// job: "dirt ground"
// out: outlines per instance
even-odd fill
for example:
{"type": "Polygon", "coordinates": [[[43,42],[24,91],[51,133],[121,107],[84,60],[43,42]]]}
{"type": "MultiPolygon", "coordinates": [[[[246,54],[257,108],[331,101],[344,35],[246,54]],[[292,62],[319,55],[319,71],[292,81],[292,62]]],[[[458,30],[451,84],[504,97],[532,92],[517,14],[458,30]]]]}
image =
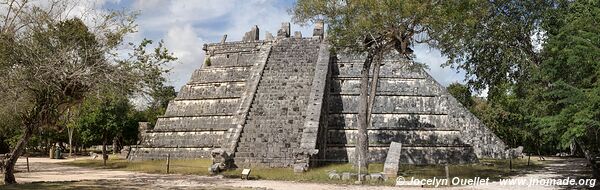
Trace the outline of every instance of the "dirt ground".
{"type": "MultiPolygon", "coordinates": [[[[64,185],[57,182],[72,182],[69,189],[103,189],[107,188],[128,189],[244,189],[248,188],[255,189],[283,189],[287,190],[332,189],[375,189],[379,190],[392,189],[424,189],[419,186],[403,186],[399,187],[381,186],[342,185],[332,184],[261,180],[244,180],[205,176],[170,174],[151,174],[127,171],[86,168],[62,165],[58,163],[73,161],[70,159],[56,160],[45,158],[29,158],[31,172],[27,172],[25,158],[18,160],[17,168],[19,172],[15,174],[19,183],[31,183],[36,184],[45,183],[59,185],[64,185]]],[[[543,179],[556,179],[569,178],[577,180],[591,177],[591,172],[588,168],[584,159],[576,158],[547,158],[545,167],[536,171],[512,177],[511,179],[520,180],[543,179]]],[[[549,186],[537,184],[531,185],[507,185],[500,182],[492,182],[487,184],[468,186],[443,187],[439,189],[525,189],[529,190],[546,189],[594,189],[587,186],[549,186]]]]}

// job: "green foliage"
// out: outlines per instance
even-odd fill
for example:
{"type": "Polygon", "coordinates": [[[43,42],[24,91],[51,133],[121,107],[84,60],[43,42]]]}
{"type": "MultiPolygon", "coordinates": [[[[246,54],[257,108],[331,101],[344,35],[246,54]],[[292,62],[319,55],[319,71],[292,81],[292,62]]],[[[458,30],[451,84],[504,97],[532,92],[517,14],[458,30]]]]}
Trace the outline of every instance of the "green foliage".
{"type": "MultiPolygon", "coordinates": [[[[533,144],[525,144],[530,136],[527,126],[529,121],[526,114],[525,110],[523,110],[521,106],[523,102],[513,95],[508,95],[496,98],[496,102],[492,103],[487,100],[480,98],[475,99],[473,108],[471,109],[477,117],[510,147],[515,147],[525,145],[535,145],[533,144]]],[[[528,150],[531,150],[530,147],[524,147],[528,150]]]]}
{"type": "Polygon", "coordinates": [[[409,46],[416,42],[425,42],[436,45],[435,39],[436,35],[427,35],[443,33],[454,25],[450,22],[459,19],[466,22],[474,22],[474,15],[478,15],[475,1],[423,1],[409,0],[405,1],[391,0],[361,0],[345,1],[299,0],[293,10],[293,20],[300,23],[313,22],[323,20],[328,26],[328,38],[335,48],[344,51],[363,53],[374,47],[382,48],[384,52],[394,49],[403,54],[410,54],[409,46]]]}
{"type": "MultiPolygon", "coordinates": [[[[533,9],[534,12],[526,14],[538,21],[533,22],[534,30],[544,31],[546,36],[540,52],[533,52],[521,59],[510,56],[516,55],[505,51],[498,56],[488,55],[484,57],[496,57],[515,61],[507,62],[494,62],[497,66],[506,65],[527,65],[515,67],[521,77],[512,77],[509,73],[507,78],[498,81],[514,78],[510,82],[499,82],[493,87],[494,93],[489,101],[478,101],[473,111],[506,142],[512,146],[525,145],[526,151],[553,153],[567,149],[574,138],[584,139],[588,146],[599,147],[600,143],[598,136],[600,128],[600,86],[598,80],[600,73],[600,27],[597,19],[600,15],[599,1],[558,1],[550,8],[543,8],[536,5],[529,5],[525,2],[509,2],[509,7],[519,7],[513,3],[523,3],[523,8],[502,17],[513,18],[513,14],[520,15],[520,11],[533,9]]],[[[482,73],[474,73],[479,80],[490,80],[484,83],[492,84],[493,76],[501,70],[497,70],[484,64],[472,64],[490,71],[490,75],[482,73]]],[[[528,17],[514,19],[514,28],[518,29],[519,22],[528,17]]],[[[512,45],[515,51],[520,48],[533,49],[532,47],[512,45]]],[[[506,44],[502,41],[490,40],[490,42],[506,44]]],[[[507,39],[519,39],[514,36],[507,39]]],[[[490,48],[497,52],[498,48],[490,48]]]]}
{"type": "Polygon", "coordinates": [[[464,106],[467,108],[471,108],[472,105],[473,107],[474,101],[471,92],[468,86],[460,84],[461,83],[454,83],[450,84],[447,88],[448,92],[455,98],[464,106]]]}
{"type": "Polygon", "coordinates": [[[177,95],[173,86],[163,86],[153,90],[153,91],[149,94],[152,100],[147,108],[139,113],[143,120],[149,122],[149,128],[152,129],[156,124],[158,117],[164,115],[166,111],[169,102],[173,100],[177,95]]]}
{"type": "MultiPolygon", "coordinates": [[[[0,27],[0,104],[0,108],[15,107],[12,111],[16,113],[23,130],[21,140],[14,146],[12,155],[5,166],[5,183],[16,183],[13,172],[15,162],[34,133],[47,127],[64,127],[58,123],[60,118],[73,107],[81,103],[84,99],[102,94],[112,94],[115,100],[121,100],[135,93],[145,94],[150,89],[161,87],[165,79],[162,75],[166,72],[165,65],[175,59],[160,42],[151,54],[145,52],[146,46],[153,42],[146,39],[133,48],[133,52],[129,57],[119,54],[125,36],[135,31],[135,14],[125,12],[105,11],[87,14],[93,24],[88,25],[79,18],[65,17],[64,13],[69,10],[71,1],[58,1],[45,2],[43,7],[36,3],[25,1],[18,3],[7,3],[0,7],[0,27]]],[[[102,124],[101,135],[104,141],[111,135],[108,131],[115,127],[122,125],[121,116],[107,115],[92,110],[91,118],[95,119],[86,120],[87,124],[102,124]]],[[[102,111],[122,112],[124,108],[121,104],[106,104],[104,100],[99,102],[109,107],[102,111]]]]}
{"type": "Polygon", "coordinates": [[[107,96],[99,98],[88,98],[82,105],[81,112],[75,124],[81,136],[82,143],[89,145],[107,143],[116,137],[127,137],[127,139],[135,139],[137,136],[137,119],[132,106],[126,98],[113,96],[107,96]]]}
{"type": "Polygon", "coordinates": [[[153,92],[149,95],[152,97],[152,101],[150,105],[151,108],[165,108],[167,107],[169,102],[173,100],[177,95],[174,87],[172,86],[162,86],[152,91],[153,92]]]}
{"type": "MultiPolygon", "coordinates": [[[[547,33],[547,39],[543,46],[542,54],[545,58],[537,72],[533,73],[528,100],[534,104],[533,111],[534,123],[543,137],[559,149],[567,148],[571,143],[573,138],[583,138],[590,135],[595,140],[600,128],[600,83],[597,78],[600,74],[600,21],[596,18],[600,18],[600,1],[574,1],[572,2],[559,2],[556,9],[548,13],[547,17],[542,26],[547,33]]],[[[594,140],[590,144],[600,145],[600,141],[594,140]]]]}
{"type": "Polygon", "coordinates": [[[211,66],[211,59],[210,58],[206,58],[205,62],[205,66],[211,66]]]}
{"type": "Polygon", "coordinates": [[[552,5],[552,1],[520,1],[503,0],[499,1],[480,1],[474,4],[482,12],[477,12],[474,22],[470,21],[451,20],[451,22],[456,23],[457,27],[451,27],[445,31],[431,34],[438,42],[434,46],[449,58],[447,65],[466,71],[469,86],[477,90],[489,88],[488,98],[492,99],[505,93],[502,89],[504,85],[520,84],[527,80],[530,72],[539,64],[539,55],[535,50],[532,37],[539,31],[539,25],[543,15],[552,5]]]}

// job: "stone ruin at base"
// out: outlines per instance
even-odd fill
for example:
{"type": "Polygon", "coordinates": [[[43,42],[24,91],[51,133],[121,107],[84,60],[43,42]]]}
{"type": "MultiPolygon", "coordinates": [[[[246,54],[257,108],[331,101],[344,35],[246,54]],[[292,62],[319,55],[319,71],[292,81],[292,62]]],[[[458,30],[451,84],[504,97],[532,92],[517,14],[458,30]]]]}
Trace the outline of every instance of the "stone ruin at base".
{"type": "MultiPolygon", "coordinates": [[[[189,82],[181,88],[178,95],[168,106],[165,115],[159,118],[154,129],[145,132],[140,145],[132,147],[129,160],[165,159],[167,154],[173,159],[211,158],[211,153],[216,159],[238,167],[285,167],[304,168],[328,162],[353,162],[357,129],[357,116],[360,70],[365,58],[357,55],[333,55],[323,39],[323,24],[317,24],[312,37],[304,37],[298,32],[290,36],[290,24],[285,22],[274,38],[269,32],[265,40],[259,40],[259,30],[256,26],[244,36],[242,41],[226,42],[226,35],[220,43],[205,44],[206,60],[194,73],[189,82]]],[[[454,98],[422,68],[402,56],[390,54],[385,57],[382,65],[372,115],[373,124],[368,130],[370,162],[384,162],[391,142],[402,142],[402,150],[399,157],[400,163],[415,164],[452,164],[478,162],[478,158],[501,158],[505,156],[505,144],[454,98]]]]}

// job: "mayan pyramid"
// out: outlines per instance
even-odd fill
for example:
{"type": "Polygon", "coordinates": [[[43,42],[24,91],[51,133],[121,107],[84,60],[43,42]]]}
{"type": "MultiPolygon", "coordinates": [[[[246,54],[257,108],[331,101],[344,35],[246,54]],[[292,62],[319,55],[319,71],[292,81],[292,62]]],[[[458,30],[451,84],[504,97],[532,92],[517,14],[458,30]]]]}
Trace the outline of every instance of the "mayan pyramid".
{"type": "MultiPolygon", "coordinates": [[[[131,151],[130,159],[164,159],[168,153],[173,158],[210,158],[212,151],[220,150],[229,154],[236,166],[251,167],[257,166],[276,167],[307,166],[325,162],[348,162],[354,159],[355,140],[357,132],[357,105],[360,69],[364,61],[363,57],[356,55],[335,55],[330,53],[329,47],[323,39],[323,26],[318,24],[312,37],[304,37],[297,31],[291,37],[289,23],[283,23],[275,38],[267,32],[265,40],[259,40],[259,32],[256,26],[244,36],[243,41],[214,43],[205,45],[206,59],[193,74],[189,82],[182,87],[177,97],[169,104],[165,115],[159,118],[154,129],[144,133],[142,143],[131,151]]],[[[401,163],[418,164],[466,163],[477,162],[479,158],[500,158],[504,156],[505,144],[454,98],[445,89],[421,68],[401,56],[390,54],[383,60],[373,110],[372,127],[368,129],[370,161],[384,162],[389,145],[393,141],[402,143],[401,163]]]]}

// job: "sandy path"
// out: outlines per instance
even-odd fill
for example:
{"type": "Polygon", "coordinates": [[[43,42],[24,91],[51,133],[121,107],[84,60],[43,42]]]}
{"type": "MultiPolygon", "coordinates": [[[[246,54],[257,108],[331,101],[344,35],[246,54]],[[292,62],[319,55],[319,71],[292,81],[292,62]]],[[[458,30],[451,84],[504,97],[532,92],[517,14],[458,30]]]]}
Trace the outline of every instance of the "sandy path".
{"type": "MultiPolygon", "coordinates": [[[[56,160],[44,158],[30,158],[30,168],[31,172],[27,173],[26,168],[25,159],[19,159],[17,166],[17,170],[22,172],[16,173],[17,181],[21,183],[40,182],[50,182],[96,180],[99,184],[120,187],[125,187],[131,189],[162,189],[166,188],[187,189],[205,188],[226,187],[242,187],[291,190],[328,189],[372,189],[376,190],[395,189],[424,189],[420,187],[410,186],[397,187],[344,185],[313,183],[304,183],[285,181],[255,180],[250,181],[217,177],[171,174],[150,174],[126,171],[98,169],[61,165],[60,162],[68,162],[73,160],[68,159],[60,160],[56,160]]],[[[581,159],[548,158],[547,166],[536,172],[513,177],[512,179],[529,179],[560,178],[569,177],[578,179],[581,178],[586,178],[590,175],[590,171],[585,166],[585,160],[581,159]]],[[[523,189],[531,190],[546,189],[572,189],[572,186],[568,187],[545,186],[541,185],[530,186],[526,185],[517,186],[513,185],[509,186],[504,185],[499,182],[493,182],[485,185],[454,187],[441,189],[523,189]]]]}
{"type": "MultiPolygon", "coordinates": [[[[488,190],[489,189],[512,189],[535,190],[562,189],[594,189],[589,187],[589,185],[563,186],[550,186],[541,184],[529,185],[532,181],[548,179],[563,179],[567,178],[576,180],[583,179],[587,179],[591,178],[591,170],[587,165],[587,161],[582,158],[568,158],[548,157],[542,162],[546,165],[537,171],[521,175],[511,177],[512,180],[525,182],[525,185],[507,185],[507,183],[493,182],[487,185],[478,186],[476,189],[488,190]]],[[[599,184],[595,184],[594,187],[598,188],[599,184]]]]}

